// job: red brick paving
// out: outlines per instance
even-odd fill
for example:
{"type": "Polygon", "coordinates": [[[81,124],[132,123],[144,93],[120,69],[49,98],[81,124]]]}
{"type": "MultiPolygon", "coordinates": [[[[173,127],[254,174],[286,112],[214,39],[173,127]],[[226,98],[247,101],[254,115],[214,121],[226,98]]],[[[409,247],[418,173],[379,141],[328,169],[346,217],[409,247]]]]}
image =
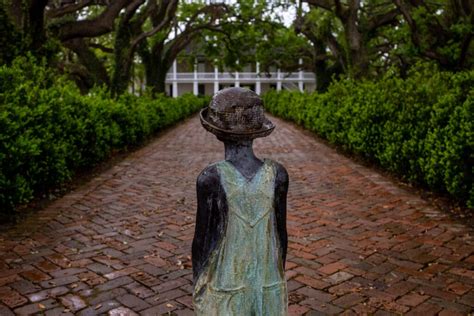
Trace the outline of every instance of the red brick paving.
{"type": "MultiPolygon", "coordinates": [[[[196,117],[168,132],[83,186],[29,217],[21,223],[0,233],[0,315],[41,313],[45,315],[129,315],[192,314],[191,291],[190,246],[194,231],[195,193],[195,178],[206,165],[223,157],[223,145],[200,127],[196,117]]],[[[474,310],[474,263],[472,230],[454,221],[416,196],[401,189],[379,174],[339,155],[307,133],[274,118],[278,128],[269,138],[257,141],[258,153],[281,162],[288,168],[290,179],[288,224],[289,236],[289,253],[287,266],[290,294],[290,315],[349,314],[466,315],[474,310]]]]}

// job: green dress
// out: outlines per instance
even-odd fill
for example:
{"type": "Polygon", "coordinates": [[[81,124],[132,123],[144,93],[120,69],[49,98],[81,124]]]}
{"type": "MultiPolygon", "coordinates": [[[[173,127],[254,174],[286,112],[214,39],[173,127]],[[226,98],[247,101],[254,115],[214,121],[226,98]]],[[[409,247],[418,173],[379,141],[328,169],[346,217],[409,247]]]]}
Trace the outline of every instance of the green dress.
{"type": "Polygon", "coordinates": [[[209,316],[213,315],[224,316],[237,315],[241,316],[252,315],[287,315],[287,289],[277,234],[274,206],[274,194],[276,169],[271,160],[264,160],[264,163],[255,176],[250,180],[246,179],[231,163],[224,161],[217,163],[217,167],[226,196],[228,207],[228,218],[225,232],[217,248],[211,255],[206,267],[197,280],[193,297],[196,314],[209,316]]]}

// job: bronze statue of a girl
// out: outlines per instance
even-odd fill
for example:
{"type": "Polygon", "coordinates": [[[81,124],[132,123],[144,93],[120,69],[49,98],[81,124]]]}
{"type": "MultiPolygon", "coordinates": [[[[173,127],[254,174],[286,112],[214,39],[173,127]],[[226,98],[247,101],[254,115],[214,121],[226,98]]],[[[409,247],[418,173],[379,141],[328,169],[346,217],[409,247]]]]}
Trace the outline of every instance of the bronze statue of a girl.
{"type": "Polygon", "coordinates": [[[287,315],[287,288],[284,272],[287,244],[286,217],[286,199],[288,187],[288,174],[283,166],[269,159],[261,160],[255,156],[252,148],[253,140],[258,137],[265,137],[273,131],[274,126],[264,115],[262,98],[250,90],[241,88],[229,88],[220,91],[213,98],[208,108],[203,109],[200,115],[202,125],[225,144],[225,160],[212,164],[203,170],[197,180],[197,194],[198,204],[195,233],[192,248],[192,256],[194,283],[193,301],[197,315],[243,315],[287,315]]]}

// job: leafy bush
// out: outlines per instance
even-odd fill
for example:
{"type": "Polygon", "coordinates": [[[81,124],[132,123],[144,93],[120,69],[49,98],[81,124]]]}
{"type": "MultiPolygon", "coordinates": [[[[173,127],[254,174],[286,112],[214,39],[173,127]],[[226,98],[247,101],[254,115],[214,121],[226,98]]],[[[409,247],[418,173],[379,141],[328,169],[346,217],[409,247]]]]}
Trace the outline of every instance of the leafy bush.
{"type": "Polygon", "coordinates": [[[127,94],[116,100],[111,99],[106,91],[98,89],[87,95],[81,95],[75,85],[32,60],[27,58],[17,58],[10,67],[4,66],[0,68],[0,213],[11,212],[16,205],[30,201],[35,196],[71,178],[77,169],[93,165],[109,156],[115,150],[140,142],[152,134],[194,113],[205,105],[209,100],[188,95],[173,100],[162,95],[156,98],[135,96],[127,94]]]}
{"type": "Polygon", "coordinates": [[[304,94],[297,92],[270,92],[264,96],[266,108],[273,114],[292,121],[351,151],[359,154],[398,174],[406,180],[423,185],[435,191],[447,193],[474,209],[473,169],[474,165],[474,71],[454,73],[441,72],[431,66],[420,65],[404,80],[395,74],[391,74],[377,82],[367,81],[357,82],[349,80],[334,82],[325,94],[304,94]]]}

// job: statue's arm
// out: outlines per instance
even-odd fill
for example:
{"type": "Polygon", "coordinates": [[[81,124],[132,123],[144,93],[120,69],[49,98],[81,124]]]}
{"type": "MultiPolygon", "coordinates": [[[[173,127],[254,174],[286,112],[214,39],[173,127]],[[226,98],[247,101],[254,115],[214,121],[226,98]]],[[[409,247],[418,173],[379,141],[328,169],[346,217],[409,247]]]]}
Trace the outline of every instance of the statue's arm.
{"type": "Polygon", "coordinates": [[[216,166],[213,165],[206,168],[198,177],[196,186],[197,190],[197,207],[195,231],[192,248],[193,277],[195,281],[204,269],[212,252],[217,246],[224,232],[227,215],[227,204],[224,190],[220,182],[220,178],[216,166]]]}
{"type": "Polygon", "coordinates": [[[275,191],[275,208],[277,227],[281,250],[283,263],[283,267],[285,267],[288,241],[287,234],[286,222],[287,212],[287,196],[289,181],[289,177],[286,169],[281,165],[275,162],[276,168],[275,191]]]}

